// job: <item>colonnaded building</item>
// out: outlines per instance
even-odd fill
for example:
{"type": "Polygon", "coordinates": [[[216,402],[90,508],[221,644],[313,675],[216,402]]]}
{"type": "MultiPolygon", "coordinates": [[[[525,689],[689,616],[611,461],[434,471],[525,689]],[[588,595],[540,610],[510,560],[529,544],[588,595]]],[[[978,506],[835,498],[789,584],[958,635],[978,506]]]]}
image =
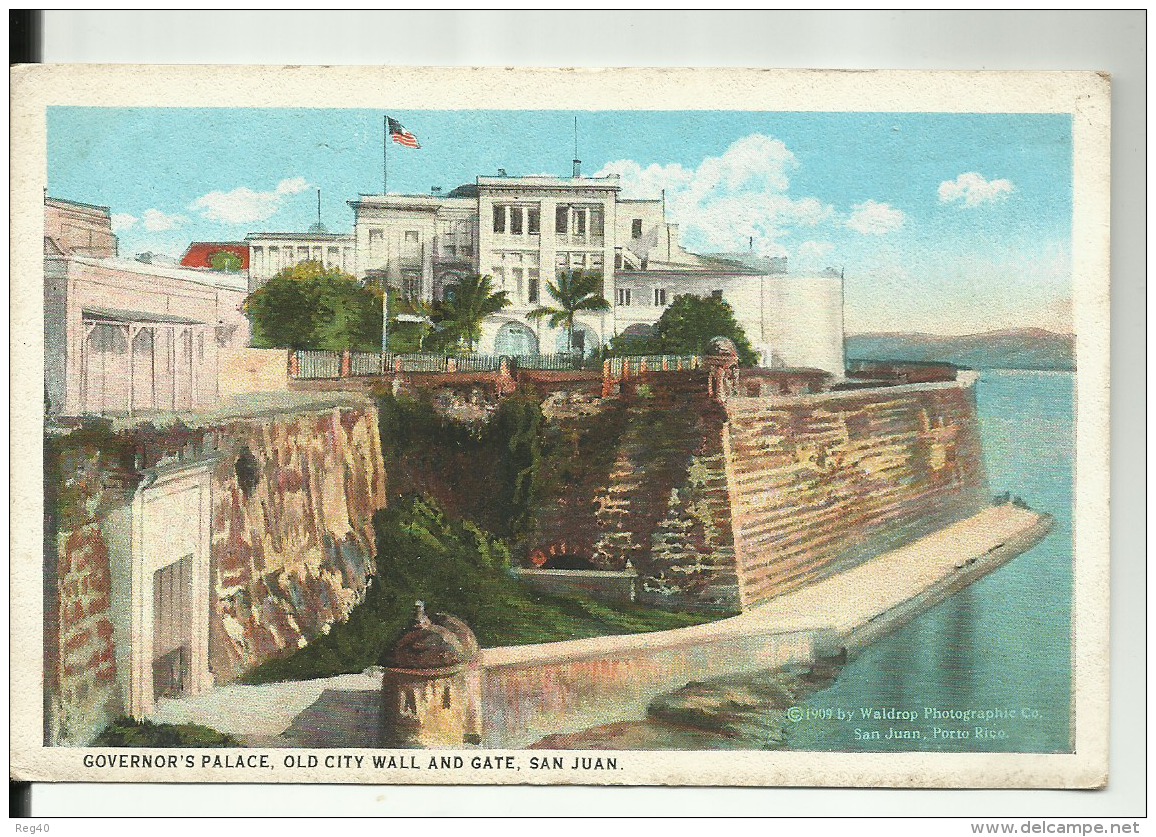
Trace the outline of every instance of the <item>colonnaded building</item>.
{"type": "Polygon", "coordinates": [[[443,195],[363,195],[349,203],[354,213],[353,234],[332,234],[319,224],[306,233],[252,233],[245,238],[249,248],[249,290],[257,289],[281,269],[312,259],[371,281],[385,281],[408,297],[424,301],[444,300],[464,274],[482,273],[493,276],[495,289],[507,291],[512,305],[485,323],[480,349],[484,353],[520,355],[567,351],[567,334],[526,316],[536,306],[554,304],[544,284],[560,271],[580,269],[600,273],[610,312],[580,315],[573,344],[589,354],[617,335],[645,335],[678,295],[717,296],[728,302],[765,367],[816,368],[843,376],[843,279],[836,270],[804,275],[789,274],[785,259],[746,260],[694,255],[680,246],[678,225],[666,222],[665,199],[637,200],[622,198],[619,177],[582,177],[576,160],[573,177],[484,175],[443,195]]]}
{"type": "Polygon", "coordinates": [[[48,415],[114,414],[168,410],[195,410],[211,406],[218,401],[218,362],[221,351],[246,346],[249,340],[249,324],[241,309],[246,293],[245,279],[236,272],[191,269],[120,258],[109,208],[45,196],[44,272],[45,400],[48,415]]]}

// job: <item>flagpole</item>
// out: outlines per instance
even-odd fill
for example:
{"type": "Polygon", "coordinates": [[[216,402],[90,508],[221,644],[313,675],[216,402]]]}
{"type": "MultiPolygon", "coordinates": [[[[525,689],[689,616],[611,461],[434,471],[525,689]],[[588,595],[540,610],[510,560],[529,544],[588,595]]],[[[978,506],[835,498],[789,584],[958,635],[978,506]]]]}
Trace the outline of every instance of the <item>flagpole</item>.
{"type": "MultiPolygon", "coordinates": [[[[389,296],[388,277],[388,258],[382,274],[383,295],[382,314],[382,340],[381,349],[384,365],[385,357],[388,353],[388,300],[389,296]]],[[[388,147],[389,143],[388,124],[388,115],[383,117],[383,197],[387,194],[388,162],[388,147]]]]}

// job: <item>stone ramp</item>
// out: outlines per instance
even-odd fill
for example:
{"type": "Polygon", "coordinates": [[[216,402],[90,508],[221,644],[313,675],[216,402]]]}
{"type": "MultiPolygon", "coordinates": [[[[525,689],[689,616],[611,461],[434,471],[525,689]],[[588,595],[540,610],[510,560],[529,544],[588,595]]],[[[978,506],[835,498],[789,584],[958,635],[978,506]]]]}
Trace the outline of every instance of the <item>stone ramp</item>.
{"type": "Polygon", "coordinates": [[[201,724],[232,735],[253,746],[306,746],[355,747],[374,746],[366,738],[366,720],[372,707],[375,711],[381,685],[381,674],[361,673],[327,678],[256,685],[226,685],[192,697],[161,700],[148,719],[156,723],[201,724]]]}

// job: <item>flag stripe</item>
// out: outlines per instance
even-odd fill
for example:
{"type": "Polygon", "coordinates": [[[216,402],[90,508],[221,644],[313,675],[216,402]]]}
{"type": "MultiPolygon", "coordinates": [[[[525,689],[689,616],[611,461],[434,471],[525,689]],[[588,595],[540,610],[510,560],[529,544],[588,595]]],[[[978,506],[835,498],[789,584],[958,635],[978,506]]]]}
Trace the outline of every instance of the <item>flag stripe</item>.
{"type": "Polygon", "coordinates": [[[413,134],[406,130],[402,124],[393,118],[387,117],[388,132],[392,140],[396,143],[403,146],[416,149],[421,147],[417,139],[413,134]]]}

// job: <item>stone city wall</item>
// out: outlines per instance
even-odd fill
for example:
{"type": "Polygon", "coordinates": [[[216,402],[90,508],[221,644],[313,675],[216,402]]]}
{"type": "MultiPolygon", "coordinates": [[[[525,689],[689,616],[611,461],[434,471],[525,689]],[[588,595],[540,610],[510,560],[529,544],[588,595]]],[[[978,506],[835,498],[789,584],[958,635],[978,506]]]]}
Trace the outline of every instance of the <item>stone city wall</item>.
{"type": "Polygon", "coordinates": [[[732,398],[727,405],[729,420],[724,436],[742,604],[744,608],[858,563],[977,512],[989,501],[972,377],[961,375],[960,381],[786,397],[732,398]]]}
{"type": "Polygon", "coordinates": [[[178,422],[162,428],[147,424],[115,429],[106,421],[52,434],[47,440],[44,663],[46,743],[75,745],[90,742],[111,719],[128,712],[132,647],[129,605],[134,574],[134,542],[144,526],[164,528],[165,520],[134,521],[134,496],[149,485],[152,470],[211,466],[210,551],[209,667],[217,683],[228,682],[259,663],[302,645],[343,618],[362,596],[376,565],[372,513],[385,505],[385,479],[377,428],[377,410],[367,403],[210,419],[195,427],[178,422]]]}
{"type": "Polygon", "coordinates": [[[374,572],[375,546],[371,515],[385,504],[385,482],[375,408],[340,408],[281,416],[272,421],[236,420],[218,431],[231,453],[220,460],[213,473],[212,548],[213,581],[209,663],[218,683],[230,680],[263,661],[304,645],[333,622],[343,620],[363,595],[367,581],[374,572]]]}
{"type": "Polygon", "coordinates": [[[549,735],[581,731],[601,724],[643,717],[652,698],[696,680],[740,672],[770,670],[793,662],[810,663],[827,640],[823,631],[805,631],[786,633],[753,629],[745,622],[731,619],[694,627],[659,632],[483,650],[483,746],[499,748],[525,747],[549,735]]]}

